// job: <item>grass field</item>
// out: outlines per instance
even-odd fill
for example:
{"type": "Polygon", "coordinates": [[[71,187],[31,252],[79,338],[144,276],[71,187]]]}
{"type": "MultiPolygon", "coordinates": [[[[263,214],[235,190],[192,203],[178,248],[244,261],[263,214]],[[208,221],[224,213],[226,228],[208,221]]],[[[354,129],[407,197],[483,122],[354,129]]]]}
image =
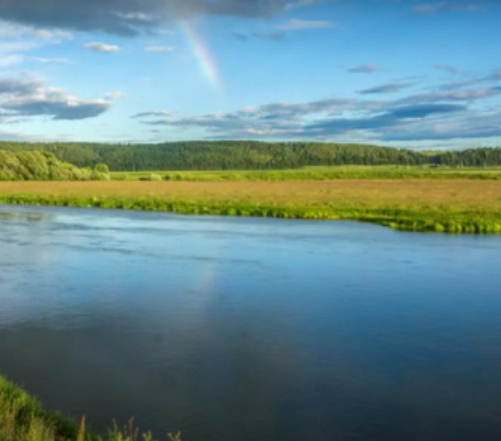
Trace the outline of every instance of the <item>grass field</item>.
{"type": "Polygon", "coordinates": [[[112,172],[112,179],[119,180],[157,180],[180,181],[214,181],[218,182],[231,181],[276,181],[297,180],[372,179],[461,179],[484,180],[501,180],[501,168],[432,168],[425,166],[363,166],[349,165],[351,166],[313,167],[306,167],[298,169],[280,170],[252,170],[210,171],[154,171],[132,172],[112,172]]]}
{"type": "Polygon", "coordinates": [[[370,222],[404,230],[461,233],[501,233],[501,181],[493,180],[345,180],[270,182],[248,181],[206,182],[119,182],[115,181],[87,182],[0,182],[0,202],[11,203],[168,211],[186,214],[206,214],[252,216],[306,219],[349,219],[370,222]]]}

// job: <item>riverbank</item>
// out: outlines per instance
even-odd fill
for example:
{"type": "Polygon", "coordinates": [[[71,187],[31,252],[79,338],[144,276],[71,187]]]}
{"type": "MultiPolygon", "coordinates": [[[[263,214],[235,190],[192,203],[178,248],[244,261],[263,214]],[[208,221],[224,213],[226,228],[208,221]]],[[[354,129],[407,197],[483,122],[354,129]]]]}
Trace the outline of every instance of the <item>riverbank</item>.
{"type": "Polygon", "coordinates": [[[183,214],[203,214],[327,220],[340,219],[369,222],[401,230],[458,233],[501,233],[501,181],[483,180],[340,180],[336,181],[244,182],[28,182],[0,182],[0,203],[15,204],[165,211],[183,214]]]}
{"type": "MultiPolygon", "coordinates": [[[[5,441],[131,441],[139,439],[139,434],[133,427],[131,423],[121,431],[116,428],[110,430],[104,438],[93,433],[86,429],[85,417],[79,422],[66,418],[56,412],[48,412],[44,410],[39,401],[17,386],[0,376],[0,440],[5,441]]],[[[146,432],[141,439],[145,441],[155,441],[150,434],[146,432]]],[[[170,441],[181,441],[180,435],[172,435],[168,435],[170,441]]]]}
{"type": "Polygon", "coordinates": [[[73,440],[98,441],[99,438],[88,433],[84,435],[84,430],[81,431],[79,425],[75,421],[67,419],[57,413],[45,411],[37,400],[15,385],[4,378],[0,376],[0,439],[3,441],[29,441],[33,440],[48,441],[68,441],[73,440]]]}

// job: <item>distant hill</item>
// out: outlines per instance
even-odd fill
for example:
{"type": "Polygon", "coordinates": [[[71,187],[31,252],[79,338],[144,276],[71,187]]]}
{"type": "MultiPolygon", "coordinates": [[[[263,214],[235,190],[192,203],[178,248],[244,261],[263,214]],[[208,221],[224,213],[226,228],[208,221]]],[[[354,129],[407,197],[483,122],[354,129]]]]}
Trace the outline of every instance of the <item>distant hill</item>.
{"type": "Polygon", "coordinates": [[[58,159],[80,167],[93,167],[100,163],[107,164],[112,171],[179,170],[285,169],[309,166],[358,164],[359,165],[416,165],[431,164],[453,166],[501,166],[501,148],[489,148],[471,149],[464,151],[425,153],[411,150],[359,144],[315,143],[302,142],[290,143],[271,143],[252,141],[193,141],[158,144],[115,144],[93,143],[26,143],[0,142],[0,149],[18,152],[37,150],[53,153],[58,159]]]}

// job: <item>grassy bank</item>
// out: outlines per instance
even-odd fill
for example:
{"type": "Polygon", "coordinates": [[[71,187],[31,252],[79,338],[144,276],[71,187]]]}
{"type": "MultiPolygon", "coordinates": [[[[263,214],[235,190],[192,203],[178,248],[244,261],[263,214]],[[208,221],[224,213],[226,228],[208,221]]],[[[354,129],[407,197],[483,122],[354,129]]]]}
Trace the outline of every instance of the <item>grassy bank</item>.
{"type": "MultiPolygon", "coordinates": [[[[154,441],[150,433],[141,434],[130,424],[121,431],[115,427],[102,437],[87,430],[84,418],[79,424],[73,420],[65,418],[59,413],[45,411],[37,400],[21,389],[0,376],[0,441],[134,441],[138,440],[147,441],[154,441]]],[[[167,438],[171,441],[180,441],[180,435],[169,434],[167,438]]]]}
{"type": "Polygon", "coordinates": [[[471,181],[463,180],[445,181],[423,180],[344,180],[340,181],[268,182],[105,182],[38,182],[0,183],[0,203],[161,211],[166,211],[183,214],[203,214],[327,220],[332,219],[344,219],[364,221],[403,230],[460,233],[501,233],[501,181],[471,181]]]}
{"type": "Polygon", "coordinates": [[[223,182],[228,181],[279,181],[302,180],[333,180],[344,179],[353,180],[378,179],[388,180],[421,179],[453,180],[457,179],[480,180],[501,180],[501,168],[449,168],[443,167],[431,168],[427,166],[362,166],[352,165],[350,166],[333,166],[305,167],[297,169],[279,170],[253,170],[209,171],[169,171],[115,172],[111,174],[112,179],[130,181],[138,180],[223,182]]]}

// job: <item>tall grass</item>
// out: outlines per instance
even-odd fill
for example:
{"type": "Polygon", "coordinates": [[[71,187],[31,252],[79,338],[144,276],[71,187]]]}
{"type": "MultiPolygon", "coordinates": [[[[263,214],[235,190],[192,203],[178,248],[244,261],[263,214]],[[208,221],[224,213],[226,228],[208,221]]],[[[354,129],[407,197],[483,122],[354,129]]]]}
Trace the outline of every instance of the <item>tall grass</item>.
{"type": "MultiPolygon", "coordinates": [[[[37,400],[15,385],[0,376],[0,441],[155,441],[151,433],[141,433],[135,428],[132,419],[121,431],[115,423],[105,436],[98,435],[87,429],[85,416],[79,423],[73,420],[65,418],[59,413],[45,411],[37,400]]],[[[167,435],[168,441],[181,441],[181,433],[167,435]]]]}

